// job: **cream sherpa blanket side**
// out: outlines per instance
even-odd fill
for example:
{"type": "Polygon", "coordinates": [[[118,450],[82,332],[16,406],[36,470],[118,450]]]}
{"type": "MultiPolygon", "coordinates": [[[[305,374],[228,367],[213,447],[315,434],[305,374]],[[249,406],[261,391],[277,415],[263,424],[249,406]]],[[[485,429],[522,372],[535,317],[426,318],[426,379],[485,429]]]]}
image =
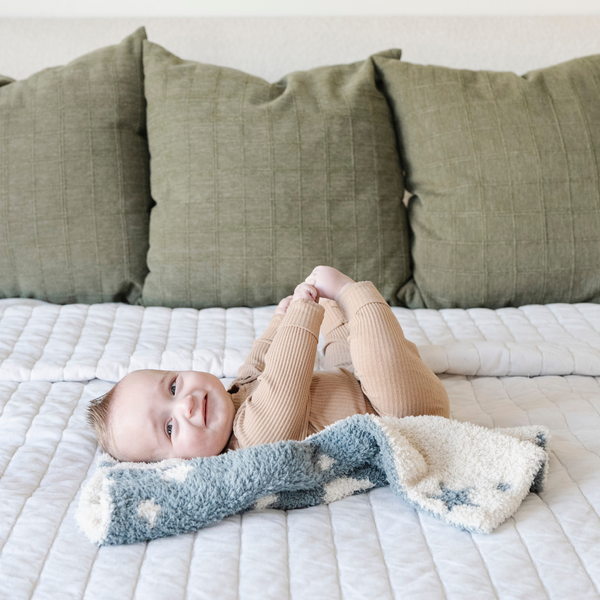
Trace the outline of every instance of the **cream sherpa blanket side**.
{"type": "Polygon", "coordinates": [[[248,448],[213,457],[189,460],[172,459],[156,463],[119,463],[106,455],[101,456],[97,469],[82,491],[76,516],[78,523],[92,542],[100,544],[131,543],[196,530],[230,515],[256,508],[292,509],[327,503],[386,484],[403,501],[452,525],[477,533],[489,533],[516,512],[527,493],[542,491],[548,467],[548,457],[545,447],[550,435],[546,427],[534,425],[510,429],[489,429],[476,425],[433,416],[382,418],[369,415],[356,415],[332,425],[301,442],[287,441],[248,448]]]}

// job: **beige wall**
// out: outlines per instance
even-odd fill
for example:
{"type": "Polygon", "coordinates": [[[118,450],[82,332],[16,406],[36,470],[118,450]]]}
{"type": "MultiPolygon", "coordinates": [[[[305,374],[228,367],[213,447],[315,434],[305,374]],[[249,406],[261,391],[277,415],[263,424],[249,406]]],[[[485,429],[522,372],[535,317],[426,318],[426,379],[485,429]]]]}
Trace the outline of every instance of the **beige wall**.
{"type": "Polygon", "coordinates": [[[0,17],[92,17],[99,16],[112,17],[160,16],[249,15],[271,16],[316,15],[491,15],[585,15],[600,14],[600,0],[297,0],[293,1],[275,0],[54,0],[0,1],[0,17]]]}

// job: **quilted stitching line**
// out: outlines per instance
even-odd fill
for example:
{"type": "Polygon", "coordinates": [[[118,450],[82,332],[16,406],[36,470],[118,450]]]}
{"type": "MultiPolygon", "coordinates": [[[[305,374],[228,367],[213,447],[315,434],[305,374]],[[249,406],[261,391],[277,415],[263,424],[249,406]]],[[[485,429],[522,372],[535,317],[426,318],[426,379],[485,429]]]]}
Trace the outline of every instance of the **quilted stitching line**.
{"type": "Polygon", "coordinates": [[[482,564],[485,569],[491,587],[495,597],[499,599],[500,597],[497,590],[490,573],[489,569],[479,546],[477,542],[477,538],[474,535],[470,534],[471,539],[473,546],[477,551],[481,559],[482,564]]]}
{"type": "MultiPolygon", "coordinates": [[[[495,310],[494,312],[498,319],[504,327],[506,331],[510,336],[512,338],[511,342],[512,341],[516,342],[517,341],[514,336],[512,331],[510,325],[507,324],[507,322],[504,317],[504,313],[503,312],[499,310],[495,310]]],[[[488,341],[487,339],[486,337],[486,341],[488,341]]]]}
{"type": "MultiPolygon", "coordinates": [[[[169,316],[169,321],[166,335],[164,338],[164,342],[161,350],[158,355],[160,358],[159,364],[162,369],[163,365],[164,354],[168,346],[168,343],[171,336],[171,332],[173,325],[173,316],[176,309],[170,309],[169,316]]],[[[139,341],[139,335],[138,338],[139,341]]]]}
{"type": "Polygon", "coordinates": [[[68,358],[65,361],[63,366],[61,370],[62,372],[62,381],[65,381],[65,370],[66,366],[73,356],[81,339],[84,329],[86,325],[89,312],[91,305],[86,305],[84,311],[85,309],[85,316],[83,324],[80,330],[76,341],[72,345],[71,351],[68,358]]]}
{"type": "Polygon", "coordinates": [[[33,364],[30,368],[30,375],[29,379],[31,379],[31,371],[40,359],[44,356],[46,348],[52,337],[54,333],[57,324],[61,316],[63,309],[64,305],[59,307],[58,311],[56,312],[56,316],[50,330],[50,332],[44,343],[42,347],[42,351],[35,360],[33,364]]]}
{"type": "MultiPolygon", "coordinates": [[[[581,489],[579,483],[575,480],[573,478],[567,469],[558,456],[555,450],[550,450],[549,454],[554,457],[561,466],[571,482],[576,486],[580,493],[582,497],[594,513],[600,518],[600,515],[594,507],[581,489]]],[[[578,442],[585,448],[585,447],[578,438],[578,442]]],[[[546,503],[549,509],[551,510],[549,505],[546,503]]],[[[585,569],[587,574],[588,570],[585,569]]],[[[576,548],[573,546],[574,550],[576,548]]]]}
{"type": "MultiPolygon", "coordinates": [[[[91,577],[93,571],[99,554],[99,547],[96,547],[93,559],[89,569],[84,583],[81,589],[81,597],[80,595],[81,600],[85,597],[85,593],[89,584],[91,577]]],[[[32,598],[34,597],[36,588],[39,584],[39,576],[37,582],[36,580],[36,585],[33,591],[32,598]]],[[[46,561],[45,559],[44,565],[46,561]]],[[[41,572],[40,575],[41,578],[41,572]]]]}
{"type": "MultiPolygon", "coordinates": [[[[4,469],[0,469],[0,480],[3,476],[10,465],[16,453],[22,446],[22,445],[15,448],[12,455],[5,465],[4,469]]],[[[45,398],[37,408],[37,412],[31,416],[30,424],[25,435],[26,436],[33,421],[40,411],[45,402],[45,398]]],[[[20,384],[19,384],[5,404],[2,413],[3,413],[9,403],[20,388],[20,384]]],[[[46,393],[46,397],[49,392],[52,384],[48,382],[48,390],[46,393]]],[[[0,556],[2,552],[0,547],[0,556]]]]}
{"type": "MultiPolygon", "coordinates": [[[[589,571],[586,567],[582,558],[578,552],[572,540],[560,522],[557,516],[544,498],[544,493],[542,492],[537,494],[540,499],[545,505],[564,535],[566,540],[568,541],[572,548],[575,555],[579,561],[582,569],[596,591],[600,596],[600,590],[590,575],[589,571]]],[[[561,465],[570,478],[580,491],[588,504],[589,502],[581,490],[577,482],[573,481],[568,471],[561,462],[554,451],[548,451],[549,455],[554,456],[561,465]]],[[[598,514],[594,509],[594,513],[598,514]]]]}
{"type": "Polygon", "coordinates": [[[366,494],[370,509],[376,535],[379,546],[381,553],[381,559],[384,566],[389,587],[392,593],[392,597],[396,599],[396,595],[394,587],[392,586],[389,569],[388,565],[385,559],[385,555],[384,550],[382,545],[374,509],[371,498],[371,491],[366,494]]]}
{"type": "Polygon", "coordinates": [[[479,364],[479,368],[476,369],[475,375],[479,375],[483,367],[483,360],[479,347],[475,344],[473,342],[472,346],[476,349],[478,356],[479,364]]]}
{"type": "MultiPolygon", "coordinates": [[[[36,307],[31,307],[30,314],[17,337],[15,340],[6,357],[1,364],[3,364],[7,359],[11,357],[14,352],[15,348],[20,341],[28,326],[33,316],[34,310],[35,312],[36,307]]],[[[6,310],[2,318],[4,319],[6,314],[6,310]]],[[[35,360],[39,360],[39,354],[35,360]]],[[[47,338],[46,341],[47,344],[47,338]]]]}
{"type": "Polygon", "coordinates": [[[492,427],[496,427],[493,415],[484,410],[483,406],[480,401],[478,396],[477,391],[473,385],[472,382],[475,376],[468,376],[466,378],[469,383],[470,388],[472,392],[473,397],[477,404],[481,413],[489,417],[492,423],[492,427]]]}
{"type": "MultiPolygon", "coordinates": [[[[573,548],[575,554],[580,562],[585,573],[589,576],[588,572],[585,568],[583,562],[570,538],[558,520],[558,519],[548,503],[543,499],[543,491],[542,493],[537,494],[541,501],[547,506],[548,510],[553,517],[557,524],[561,529],[565,537],[573,548]]],[[[530,424],[531,424],[531,419],[529,413],[529,411],[519,406],[514,400],[507,390],[506,398],[518,408],[519,408],[525,413],[530,424]]],[[[571,475],[557,457],[555,452],[549,450],[549,455],[554,456],[561,465],[571,480],[572,480],[571,475]]],[[[543,582],[540,573],[536,570],[539,578],[547,594],[547,589],[543,582]]],[[[535,378],[536,385],[542,394],[544,393],[539,386],[539,378],[535,378]]],[[[581,493],[583,498],[587,499],[579,487],[578,483],[574,481],[572,482],[577,486],[581,493]]],[[[529,556],[532,558],[532,563],[536,563],[533,557],[528,551],[529,556]]],[[[551,399],[544,394],[544,395],[551,403],[551,399]]],[[[515,520],[515,529],[518,531],[515,520]]],[[[520,535],[519,533],[520,540],[524,543],[520,535]]],[[[514,516],[510,518],[514,521],[514,516]]],[[[596,587],[593,581],[592,584],[596,587]]],[[[594,512],[596,511],[591,507],[594,512]]]]}
{"type": "MultiPolygon", "coordinates": [[[[139,329],[138,330],[136,339],[133,347],[133,351],[129,354],[128,361],[127,372],[131,372],[131,361],[137,350],[142,331],[143,331],[147,312],[145,307],[143,310],[143,314],[139,329]]],[[[113,328],[111,331],[111,336],[114,329],[114,322],[116,322],[116,313],[115,315],[115,320],[113,323],[113,328]]]]}
{"type": "MultiPolygon", "coordinates": [[[[95,369],[96,371],[95,375],[98,376],[98,366],[104,358],[106,354],[108,346],[111,340],[111,337],[115,329],[115,324],[120,308],[121,307],[117,307],[116,311],[114,312],[110,329],[106,338],[103,345],[103,349],[101,354],[97,360],[95,369]]],[[[130,365],[131,358],[131,354],[128,359],[130,365]]],[[[144,313],[145,315],[145,309],[143,309],[144,313]]],[[[138,333],[138,340],[139,338],[139,331],[138,333]]]]}
{"type": "Polygon", "coordinates": [[[133,587],[131,596],[131,600],[134,600],[135,598],[137,587],[139,583],[141,572],[143,568],[147,553],[147,550],[149,542],[147,540],[144,544],[144,547],[141,559],[138,568],[135,581],[133,587]]]}
{"type": "MultiPolygon", "coordinates": [[[[9,306],[0,313],[0,332],[2,331],[2,327],[4,322],[6,318],[7,313],[11,307],[9,306]]],[[[22,335],[22,329],[21,332],[17,338],[14,342],[13,345],[6,355],[4,359],[0,363],[0,367],[4,363],[6,359],[10,357],[18,340],[20,335],[22,335]]],[[[27,307],[30,308],[30,313],[28,319],[25,324],[25,327],[31,318],[34,307],[27,307]]]]}
{"type": "Polygon", "coordinates": [[[194,324],[195,328],[193,333],[194,345],[191,349],[191,354],[190,359],[191,369],[196,371],[194,362],[195,360],[195,351],[198,346],[199,339],[198,338],[200,312],[198,309],[196,312],[196,319],[194,320],[194,324]]]}
{"type": "Polygon", "coordinates": [[[462,314],[466,317],[467,317],[477,330],[481,337],[485,340],[487,340],[487,338],[486,337],[471,313],[472,311],[468,309],[464,310],[463,309],[461,314],[462,314]]]}
{"type": "Polygon", "coordinates": [[[239,520],[239,538],[238,536],[239,544],[238,564],[237,575],[237,599],[239,600],[240,596],[241,586],[241,565],[243,554],[242,534],[243,524],[243,519],[245,515],[241,514],[239,520]]]}
{"type": "Polygon", "coordinates": [[[340,576],[339,559],[337,550],[337,546],[335,532],[330,506],[330,504],[326,504],[327,513],[329,517],[332,544],[336,570],[336,581],[338,585],[338,589],[339,593],[338,597],[343,599],[343,595],[341,585],[340,576]]]}
{"type": "MultiPolygon", "coordinates": [[[[550,341],[540,330],[538,324],[539,326],[539,320],[534,321],[530,316],[529,313],[533,311],[529,310],[524,310],[528,307],[522,308],[524,313],[527,317],[529,321],[536,331],[542,340],[547,342],[550,341]]],[[[544,311],[554,318],[554,324],[560,325],[554,313],[548,309],[548,305],[546,305],[546,310],[544,311]]],[[[534,312],[536,307],[533,307],[534,312]]]]}
{"type": "MultiPolygon", "coordinates": [[[[583,570],[590,580],[596,591],[600,593],[600,591],[593,580],[589,577],[589,573],[585,566],[581,557],[578,553],[569,535],[568,535],[550,506],[544,498],[544,492],[542,492],[537,494],[540,499],[546,506],[557,524],[561,529],[566,539],[572,547],[575,554],[581,565],[583,570]]],[[[553,456],[561,466],[571,481],[579,490],[583,499],[585,500],[596,515],[600,516],[591,504],[579,486],[578,482],[574,481],[571,475],[558,457],[555,451],[549,450],[548,451],[549,456],[553,456]]],[[[547,396],[543,392],[539,386],[539,378],[535,378],[535,382],[537,387],[547,400],[559,408],[560,412],[564,415],[564,412],[547,396]]],[[[531,419],[528,410],[520,409],[526,414],[530,424],[531,424],[531,419]]],[[[514,401],[510,394],[507,394],[508,398],[512,401],[515,406],[519,406],[514,401]]],[[[573,433],[570,428],[568,432],[573,433]]],[[[582,442],[577,438],[580,443],[582,442]]],[[[582,444],[584,448],[586,447],[582,444]]]]}
{"type": "Polygon", "coordinates": [[[580,308],[580,304],[573,304],[575,305],[571,305],[579,314],[584,321],[589,325],[591,329],[597,333],[600,333],[600,332],[588,319],[580,308]]]}
{"type": "MultiPolygon", "coordinates": [[[[568,385],[570,390],[575,394],[579,395],[580,398],[587,401],[594,410],[600,414],[600,408],[598,408],[588,399],[590,398],[586,398],[578,392],[574,390],[572,386],[571,379],[569,376],[565,376],[564,378],[568,385]]],[[[598,379],[596,377],[595,379],[596,383],[598,383],[598,379]]]]}
{"type": "MultiPolygon", "coordinates": [[[[549,310],[555,318],[557,323],[562,329],[564,331],[565,335],[573,339],[575,339],[579,342],[583,342],[590,348],[592,347],[583,339],[579,337],[574,336],[566,327],[563,321],[556,305],[547,305],[549,310]]],[[[565,348],[570,349],[565,344],[565,348]]]]}
{"type": "Polygon", "coordinates": [[[424,337],[429,341],[430,345],[436,345],[433,341],[428,335],[426,331],[421,324],[419,317],[420,309],[418,309],[414,311],[415,315],[415,320],[421,331],[424,337]]]}
{"type": "MultiPolygon", "coordinates": [[[[61,520],[56,533],[53,538],[49,548],[46,552],[35,581],[30,598],[33,598],[38,587],[48,559],[56,542],[58,532],[63,522],[71,507],[75,501],[82,486],[82,483],[78,488],[76,488],[71,500],[63,513],[63,516],[61,520]]],[[[86,580],[82,588],[82,599],[84,595],[99,551],[99,547],[94,544],[94,557],[87,574],[86,580]]],[[[91,453],[86,471],[86,481],[88,478],[89,472],[97,453],[91,453]]]]}
{"type": "Polygon", "coordinates": [[[431,558],[431,562],[436,572],[437,577],[444,594],[444,598],[448,598],[448,593],[443,580],[440,574],[439,569],[437,565],[431,548],[428,542],[423,525],[423,517],[421,512],[414,509],[413,510],[416,515],[421,529],[421,533],[424,544],[428,551],[431,558]]]}
{"type": "Polygon", "coordinates": [[[0,417],[1,417],[4,411],[6,406],[10,401],[12,397],[18,390],[20,383],[18,382],[6,382],[9,383],[15,383],[16,385],[15,389],[12,391],[9,397],[5,403],[0,409],[0,417]]]}
{"type": "Polygon", "coordinates": [[[192,567],[194,557],[195,553],[195,546],[197,538],[197,530],[193,534],[193,538],[186,577],[184,589],[184,600],[187,600],[189,584],[192,567]]]}
{"type": "Polygon", "coordinates": [[[450,311],[453,311],[455,315],[457,310],[461,310],[461,313],[467,315],[476,328],[479,329],[474,321],[467,311],[460,309],[442,309],[438,311],[448,329],[454,338],[454,340],[458,342],[461,341],[457,335],[454,328],[450,323],[450,321],[446,318],[446,314],[450,311]]]}
{"type": "MultiPolygon", "coordinates": [[[[536,564],[535,560],[532,554],[531,554],[527,545],[523,539],[519,531],[515,518],[511,516],[509,520],[513,523],[514,530],[518,536],[521,543],[529,558],[532,565],[536,564]]],[[[544,583],[537,568],[535,568],[534,571],[542,587],[547,599],[550,600],[549,592],[544,583]]]]}
{"type": "Polygon", "coordinates": [[[291,580],[290,557],[290,548],[289,531],[288,510],[284,510],[284,516],[286,527],[285,526],[286,538],[286,551],[287,555],[286,560],[286,565],[288,594],[288,598],[292,599],[291,580]]]}
{"type": "MultiPolygon", "coordinates": [[[[40,488],[40,484],[44,479],[48,472],[49,468],[55,457],[58,449],[63,440],[65,430],[68,426],[68,424],[78,406],[84,391],[84,386],[82,385],[78,399],[74,403],[73,409],[66,420],[65,426],[61,432],[61,435],[55,447],[43,473],[39,479],[39,482],[33,491],[22,503],[21,507],[8,532],[4,541],[0,543],[0,560],[5,546],[12,534],[13,530],[22,514],[27,503],[40,488]]],[[[31,428],[34,419],[39,413],[41,408],[45,403],[48,394],[51,390],[52,384],[50,384],[50,388],[45,398],[40,405],[36,414],[33,416],[27,431],[28,433],[31,428]]],[[[16,453],[21,446],[16,449],[6,467],[10,465],[16,453]]],[[[4,476],[6,469],[0,474],[0,478],[4,476]]]]}
{"type": "MultiPolygon", "coordinates": [[[[574,435],[577,440],[586,451],[593,453],[597,456],[600,456],[593,448],[588,448],[584,443],[579,437],[576,430],[571,429],[571,428],[568,424],[568,414],[551,398],[545,394],[541,387],[540,389],[538,378],[535,378],[535,383],[538,389],[551,404],[554,405],[565,418],[565,422],[567,425],[569,432],[574,435]]],[[[583,397],[572,389],[569,383],[569,387],[573,393],[579,396],[583,401],[583,397]]],[[[564,376],[561,378],[568,381],[568,377],[564,376]]],[[[600,514],[597,515],[600,517],[600,514]]]]}

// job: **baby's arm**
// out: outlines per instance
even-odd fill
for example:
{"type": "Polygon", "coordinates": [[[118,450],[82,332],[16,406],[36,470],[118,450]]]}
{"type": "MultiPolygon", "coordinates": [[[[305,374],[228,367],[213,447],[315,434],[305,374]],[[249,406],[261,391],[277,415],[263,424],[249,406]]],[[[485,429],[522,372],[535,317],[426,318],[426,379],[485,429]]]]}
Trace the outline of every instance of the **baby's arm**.
{"type": "Polygon", "coordinates": [[[310,390],[320,328],[325,308],[318,304],[318,294],[312,286],[305,283],[297,287],[294,298],[280,324],[276,335],[267,354],[263,373],[258,377],[259,383],[252,395],[242,405],[236,414],[234,422],[234,432],[241,447],[292,439],[300,440],[306,435],[310,408],[310,390]]]}
{"type": "Polygon", "coordinates": [[[281,300],[269,325],[260,338],[254,341],[252,349],[245,361],[238,371],[234,384],[241,385],[254,380],[264,371],[264,359],[277,332],[279,326],[287,310],[292,299],[292,295],[281,300]]]}

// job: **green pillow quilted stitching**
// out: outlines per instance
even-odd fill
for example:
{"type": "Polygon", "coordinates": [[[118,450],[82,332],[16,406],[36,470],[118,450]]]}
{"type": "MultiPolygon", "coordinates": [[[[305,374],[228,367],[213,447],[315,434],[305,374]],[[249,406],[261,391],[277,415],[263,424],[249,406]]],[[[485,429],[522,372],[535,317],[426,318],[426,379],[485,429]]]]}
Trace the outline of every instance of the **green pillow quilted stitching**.
{"type": "Polygon", "coordinates": [[[359,280],[372,280],[386,299],[397,304],[396,293],[409,276],[408,233],[402,197],[404,190],[390,111],[384,96],[378,89],[371,60],[292,73],[273,85],[260,78],[232,69],[183,60],[147,40],[144,44],[145,93],[148,105],[148,133],[151,157],[151,189],[156,205],[152,210],[150,224],[149,274],[144,284],[143,303],[149,305],[204,307],[258,306],[277,303],[319,264],[329,264],[359,280]]]}
{"type": "Polygon", "coordinates": [[[150,204],[149,159],[145,127],[145,101],[143,93],[142,40],[147,38],[143,27],[119,44],[97,50],[60,67],[48,68],[19,82],[0,77],[0,297],[29,297],[57,303],[123,301],[139,301],[145,276],[150,204]]]}
{"type": "Polygon", "coordinates": [[[386,57],[374,57],[393,111],[408,190],[415,195],[409,205],[409,220],[412,233],[413,278],[401,291],[399,297],[411,307],[504,307],[536,303],[600,301],[600,55],[577,59],[520,76],[506,72],[470,71],[405,63],[386,57]]]}

